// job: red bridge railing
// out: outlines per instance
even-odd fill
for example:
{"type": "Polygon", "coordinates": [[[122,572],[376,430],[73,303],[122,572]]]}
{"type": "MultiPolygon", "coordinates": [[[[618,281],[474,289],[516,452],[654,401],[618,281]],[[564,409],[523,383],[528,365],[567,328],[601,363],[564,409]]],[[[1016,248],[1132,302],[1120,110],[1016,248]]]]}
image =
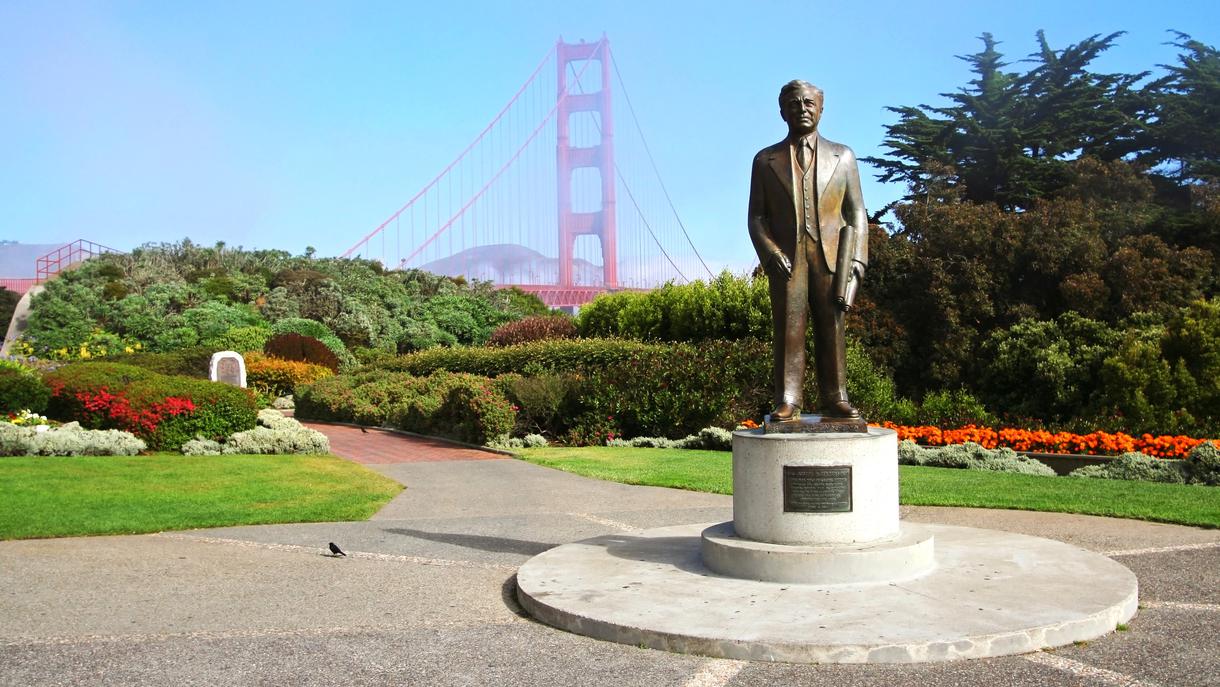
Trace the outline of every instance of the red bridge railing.
{"type": "Polygon", "coordinates": [[[0,278],[0,287],[16,293],[23,296],[30,288],[38,283],[38,279],[28,278],[0,278]]]}

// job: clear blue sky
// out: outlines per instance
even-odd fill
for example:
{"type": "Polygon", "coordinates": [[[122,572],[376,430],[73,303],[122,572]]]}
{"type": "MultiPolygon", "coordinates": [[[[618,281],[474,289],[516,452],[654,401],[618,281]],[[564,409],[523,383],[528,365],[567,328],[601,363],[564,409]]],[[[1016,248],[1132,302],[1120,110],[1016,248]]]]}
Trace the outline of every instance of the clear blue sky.
{"type": "MultiPolygon", "coordinates": [[[[301,252],[310,244],[322,255],[337,255],[381,222],[451,160],[499,110],[558,38],[596,40],[605,31],[675,204],[708,262],[745,269],[753,258],[744,223],[749,161],[756,150],[784,136],[775,101],[778,86],[795,77],[822,85],[828,97],[821,131],[864,155],[878,154],[890,106],[941,102],[936,94],[963,86],[970,74],[956,55],[978,52],[981,32],[993,32],[1013,62],[1035,51],[1035,30],[1044,29],[1056,49],[1094,34],[1128,31],[1094,67],[1134,73],[1176,59],[1167,29],[1181,30],[1210,45],[1220,45],[1220,4],[1199,0],[1134,1],[918,2],[533,2],[512,6],[504,2],[88,2],[8,0],[0,3],[0,238],[40,244],[86,238],[124,250],[148,241],[195,240],[301,252]]],[[[865,168],[865,202],[874,209],[902,195],[903,188],[878,184],[865,168]]]]}

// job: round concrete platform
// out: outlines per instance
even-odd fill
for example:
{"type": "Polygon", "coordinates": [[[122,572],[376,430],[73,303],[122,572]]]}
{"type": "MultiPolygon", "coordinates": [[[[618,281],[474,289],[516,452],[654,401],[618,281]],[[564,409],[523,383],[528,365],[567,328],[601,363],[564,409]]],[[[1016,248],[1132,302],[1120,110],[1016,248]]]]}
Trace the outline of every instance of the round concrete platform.
{"type": "Polygon", "coordinates": [[[997,531],[938,525],[928,527],[935,540],[936,570],[917,579],[893,583],[813,585],[753,581],[717,576],[700,560],[701,533],[709,524],[657,528],[638,534],[609,535],[557,547],[531,558],[517,573],[518,599],[532,616],[552,626],[599,639],[684,653],[736,659],[813,663],[901,663],[989,657],[1028,652],[1099,637],[1134,616],[1137,608],[1137,582],[1130,570],[1110,559],[1057,541],[997,531]]]}
{"type": "Polygon", "coordinates": [[[927,574],[935,566],[933,526],[908,523],[902,524],[898,535],[886,540],[861,544],[812,545],[785,545],[753,541],[739,537],[731,521],[706,528],[701,534],[702,561],[711,571],[722,576],[750,580],[812,584],[838,584],[906,581],[927,574]]]}

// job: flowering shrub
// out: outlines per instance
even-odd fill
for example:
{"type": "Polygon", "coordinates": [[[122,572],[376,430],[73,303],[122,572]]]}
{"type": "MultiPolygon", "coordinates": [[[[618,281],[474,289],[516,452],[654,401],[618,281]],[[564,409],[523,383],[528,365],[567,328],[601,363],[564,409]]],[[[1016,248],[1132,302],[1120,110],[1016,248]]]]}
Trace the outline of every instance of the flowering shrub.
{"type": "Polygon", "coordinates": [[[165,419],[193,412],[197,408],[189,398],[169,397],[138,409],[133,407],[131,402],[125,395],[112,393],[104,386],[96,391],[79,391],[74,394],[82,409],[82,422],[87,425],[100,427],[111,426],[137,434],[148,435],[156,432],[159,426],[165,419]]]}
{"type": "Polygon", "coordinates": [[[291,394],[297,385],[308,384],[333,374],[332,370],[325,366],[302,361],[288,360],[265,356],[260,353],[252,352],[245,355],[245,359],[248,384],[276,397],[291,394]]]}
{"type": "Polygon", "coordinates": [[[886,422],[880,426],[896,430],[900,441],[908,439],[925,446],[944,446],[973,442],[985,448],[1007,447],[1017,451],[1095,455],[1115,455],[1138,452],[1160,458],[1185,458],[1196,447],[1206,442],[1220,447],[1220,440],[1199,439],[1185,436],[1153,436],[1147,433],[1137,437],[1122,433],[1093,432],[1085,435],[1062,432],[1008,428],[995,429],[970,425],[955,429],[943,429],[933,426],[904,426],[886,422]]]}
{"type": "Polygon", "coordinates": [[[33,341],[26,338],[18,339],[15,349],[22,355],[32,355],[37,353],[55,360],[68,361],[94,359],[124,353],[140,353],[143,349],[143,344],[131,338],[124,338],[96,327],[82,340],[71,345],[66,345],[51,349],[42,350],[37,341],[33,341]]]}
{"type": "Polygon", "coordinates": [[[163,375],[138,367],[116,363],[77,363],[68,365],[44,377],[52,392],[47,414],[60,420],[74,420],[91,429],[119,429],[129,431],[144,440],[152,449],[176,449],[195,436],[216,439],[253,427],[255,423],[255,402],[249,391],[226,385],[185,377],[163,375]]]}
{"type": "Polygon", "coordinates": [[[8,423],[19,426],[36,426],[51,425],[51,421],[44,416],[33,412],[27,409],[22,409],[21,411],[9,414],[6,419],[8,423]]]}

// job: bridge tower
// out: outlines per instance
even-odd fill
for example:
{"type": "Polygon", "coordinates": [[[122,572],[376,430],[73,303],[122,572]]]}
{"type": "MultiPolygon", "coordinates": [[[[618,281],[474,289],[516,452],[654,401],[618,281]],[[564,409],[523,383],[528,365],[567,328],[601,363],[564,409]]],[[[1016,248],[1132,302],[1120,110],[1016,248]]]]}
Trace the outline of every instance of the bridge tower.
{"type": "Polygon", "coordinates": [[[615,211],[615,175],[614,170],[610,59],[608,41],[603,37],[601,41],[594,43],[567,44],[560,40],[557,44],[558,94],[557,123],[557,182],[559,253],[559,287],[573,287],[573,253],[576,237],[583,235],[593,235],[599,237],[603,264],[603,287],[618,287],[615,211]],[[581,168],[595,168],[601,177],[601,208],[590,212],[573,212],[571,204],[573,172],[581,168]],[[567,75],[569,62],[597,60],[601,68],[600,90],[590,93],[568,92],[567,75]],[[580,147],[570,146],[569,133],[572,113],[593,112],[599,119],[600,139],[595,145],[580,147]]]}

